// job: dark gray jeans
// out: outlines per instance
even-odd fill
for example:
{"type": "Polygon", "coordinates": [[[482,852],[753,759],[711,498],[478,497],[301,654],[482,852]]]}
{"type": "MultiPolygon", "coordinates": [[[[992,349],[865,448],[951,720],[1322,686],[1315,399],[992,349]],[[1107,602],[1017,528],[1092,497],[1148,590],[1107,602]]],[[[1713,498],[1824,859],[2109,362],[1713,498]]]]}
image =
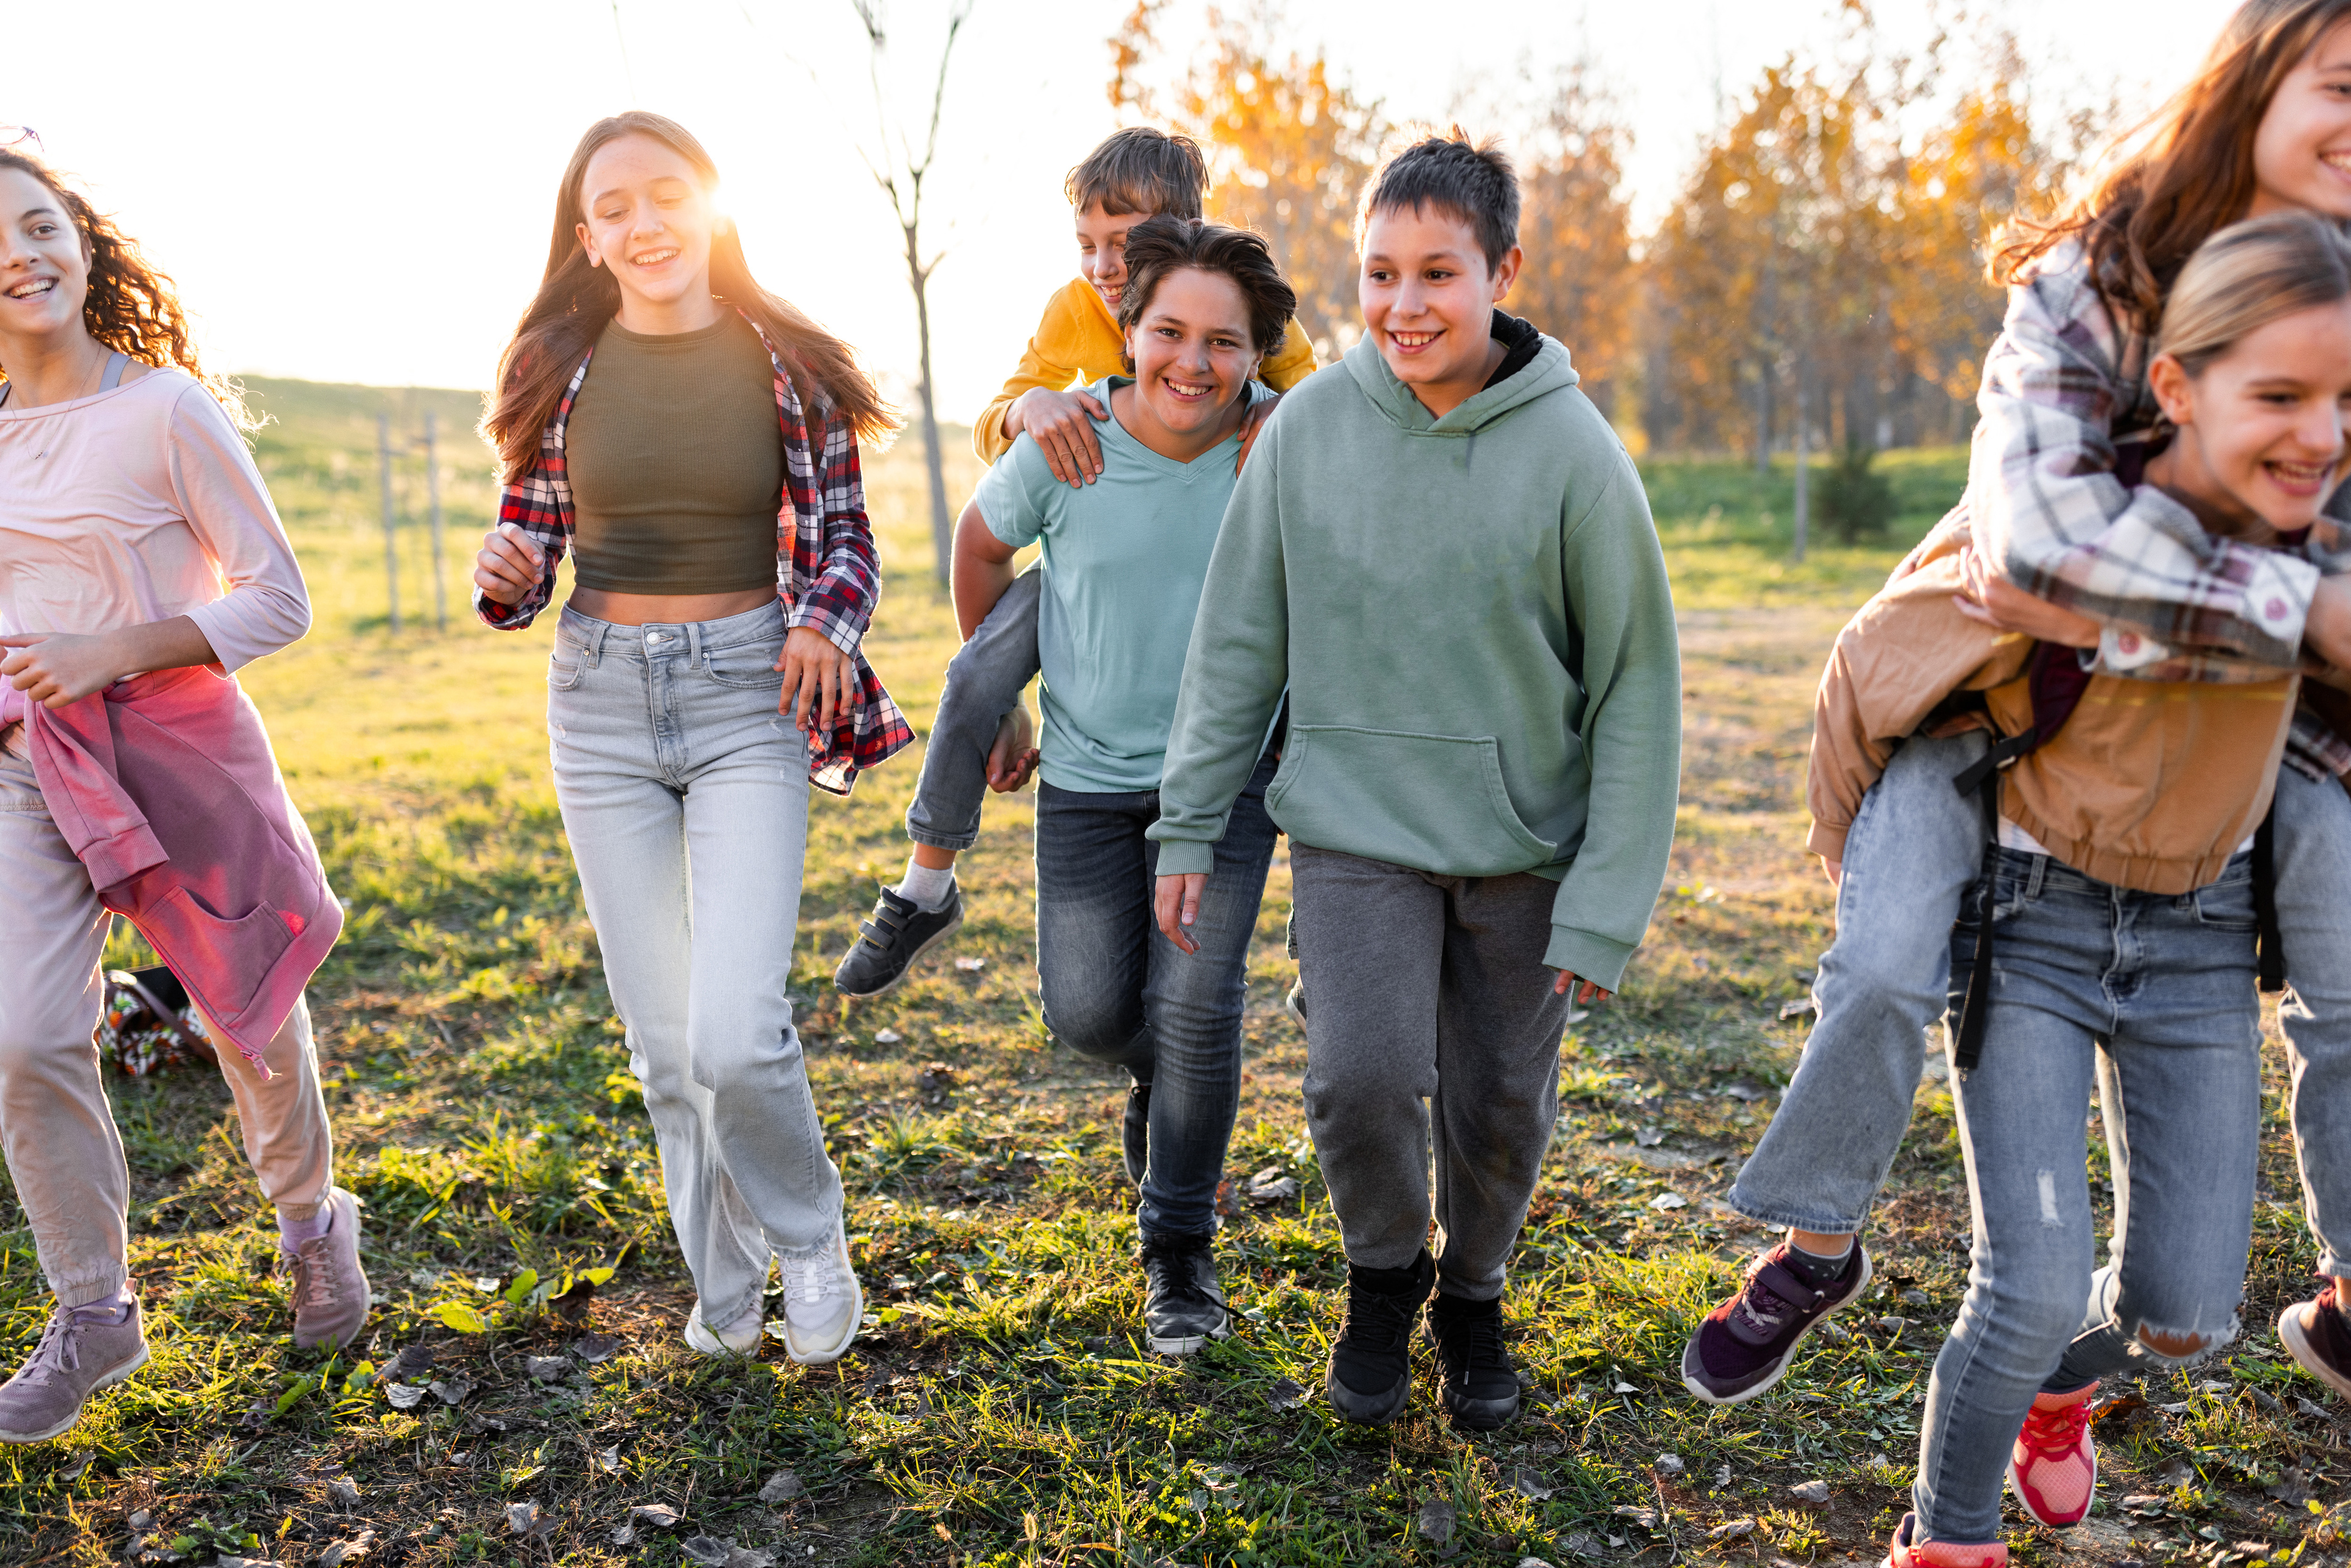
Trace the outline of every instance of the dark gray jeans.
{"type": "Polygon", "coordinates": [[[1042,573],[1034,568],[1019,575],[951,661],[926,743],[916,791],[904,818],[907,833],[916,843],[961,852],[977,841],[986,792],[987,758],[1001,719],[1040,670],[1038,631],[1042,573]]]}
{"type": "Polygon", "coordinates": [[[1426,1243],[1431,1215],[1429,1168],[1434,1137],[1439,1290],[1468,1300],[1497,1300],[1556,1122],[1558,1056],[1569,999],[1553,992],[1556,973],[1543,965],[1557,884],[1530,873],[1484,878],[1443,877],[1292,841],[1293,926],[1308,1001],[1308,1061],[1302,1091],[1310,1126],[1350,1263],[1380,1270],[1409,1266],[1426,1243]]]}

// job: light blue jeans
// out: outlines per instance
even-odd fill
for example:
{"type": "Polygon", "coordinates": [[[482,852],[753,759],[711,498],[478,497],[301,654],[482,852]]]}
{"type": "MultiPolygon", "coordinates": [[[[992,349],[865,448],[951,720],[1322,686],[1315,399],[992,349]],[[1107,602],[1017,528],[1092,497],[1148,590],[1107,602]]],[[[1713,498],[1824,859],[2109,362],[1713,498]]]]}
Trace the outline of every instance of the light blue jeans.
{"type": "Polygon", "coordinates": [[[810,789],[805,739],[779,708],[784,614],[776,605],[702,623],[621,626],[563,610],[550,664],[549,718],[556,791],[612,997],[657,1136],[669,1212],[709,1325],[726,1326],[759,1303],[775,1249],[801,1249],[830,1239],[841,1211],[840,1177],[826,1153],[787,995],[801,885],[810,789]]]}
{"type": "Polygon", "coordinates": [[[1787,1092],[1728,1197],[1731,1207],[1768,1224],[1833,1235],[1857,1233],[1906,1134],[1925,1058],[1927,1029],[1944,1013],[1952,926],[1963,894],[1980,873],[1985,842],[1984,819],[1977,800],[1958,795],[1951,779],[1983,754],[1988,741],[1980,732],[1942,740],[1911,739],[1896,752],[1881,779],[1865,795],[1848,835],[1837,902],[1836,940],[1821,958],[1813,992],[1818,1015],[1787,1092]]]}
{"type": "MultiPolygon", "coordinates": [[[[2254,988],[2254,904],[2250,855],[2238,855],[2212,885],[2179,897],[2138,893],[2098,882],[2045,856],[2001,850],[1994,871],[1994,988],[1980,1064],[1953,1082],[1975,1221],[1969,1288],[1928,1385],[1914,1505],[1927,1539],[1960,1543],[1999,1539],[2001,1488],[2012,1443],[2037,1393],[2077,1388],[2109,1373],[2185,1364],[2234,1337],[2249,1241],[2260,1127],[2259,998],[2254,988]],[[2084,1156],[2084,1118],[2095,1079],[2099,1087],[2116,1178],[2113,1260],[2095,1272],[2096,1240],[2084,1156]]],[[[1951,943],[1951,972],[1964,977],[1974,944],[1978,894],[1971,890],[1951,943]]]]}
{"type": "Polygon", "coordinates": [[[904,817],[908,837],[917,843],[961,852],[977,841],[986,793],[987,759],[1002,719],[1040,670],[1039,631],[1042,572],[1035,566],[1019,575],[949,663],[940,700],[926,741],[915,793],[904,817]]]}
{"type": "MultiPolygon", "coordinates": [[[[1826,1234],[1858,1233],[1906,1132],[1925,1052],[1924,1031],[1944,1013],[1949,925],[1980,866],[1984,833],[1980,806],[1954,790],[1949,780],[1982,752],[1982,736],[1907,742],[1864,800],[1847,841],[1835,941],[1822,959],[1813,995],[1820,1013],[1786,1095],[1729,1196],[1732,1207],[1764,1222],[1826,1234]]],[[[2351,1274],[2351,796],[2338,780],[2314,781],[2292,767],[2281,767],[2275,793],[2275,899],[2290,988],[2280,1013],[2294,1077],[2293,1122],[2318,1273],[2351,1274]]]]}

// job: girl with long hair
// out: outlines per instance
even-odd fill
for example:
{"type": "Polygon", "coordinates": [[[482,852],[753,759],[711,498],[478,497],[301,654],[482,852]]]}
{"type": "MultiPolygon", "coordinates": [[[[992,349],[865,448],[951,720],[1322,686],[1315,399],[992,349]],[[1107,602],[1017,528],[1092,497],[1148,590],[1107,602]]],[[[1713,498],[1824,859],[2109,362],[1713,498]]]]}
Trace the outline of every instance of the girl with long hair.
{"type": "Polygon", "coordinates": [[[147,1361],[140,1301],[126,1270],[129,1176],[92,1039],[103,999],[99,964],[112,911],[128,916],[173,968],[201,1009],[235,1100],[248,1158],[277,1216],[298,1346],[351,1343],[370,1310],[356,1197],[332,1184],[332,1145],[302,988],[341,927],[311,840],[283,787],[261,722],[233,672],[304,635],[310,612],[301,572],[241,433],[249,423],[235,388],[204,373],[174,286],[113,223],[22,148],[0,148],[0,905],[10,911],[8,982],[0,988],[0,1142],[56,1305],[37,1345],[0,1391],[0,1441],[36,1441],[70,1429],[90,1393],[128,1377],[147,1361]]]}
{"type": "Polygon", "coordinates": [[[718,210],[716,164],[675,120],[633,110],[590,126],[562,173],[544,277],[503,358],[483,432],[500,452],[506,483],[498,519],[475,559],[476,612],[493,628],[521,629],[546,606],[567,551],[576,576],[550,658],[549,723],[556,791],[614,1001],[657,1135],[670,1212],[698,1295],[684,1336],[702,1354],[756,1354],[771,1258],[782,1271],[786,1352],[803,1364],[835,1361],[856,1335],[863,1305],[843,1235],[841,1181],[826,1153],[788,996],[811,785],[836,793],[912,739],[908,727],[858,649],[880,593],[880,570],[863,501],[856,441],[886,434],[893,417],[845,345],[753,279],[734,225],[718,210]]]}
{"type": "MultiPolygon", "coordinates": [[[[2008,317],[1986,361],[1967,498],[1896,572],[1957,550],[1968,616],[2078,653],[2089,671],[2147,681],[2262,683],[2292,671],[2305,653],[2351,668],[2351,595],[2336,522],[2351,513],[2351,496],[2338,490],[2300,549],[2274,549],[2204,527],[2193,504],[2141,461],[2166,418],[2149,375],[2158,329],[2186,260],[2220,229],[2248,217],[2293,213],[2351,223],[2351,0],[2249,0],[2222,30],[2195,78],[2118,153],[2086,195],[2052,221],[2018,221],[1995,241],[1991,276],[2009,289],[2008,317]]],[[[1927,1025],[1947,1007],[1947,933],[1961,898],[1987,869],[1979,809],[1952,788],[1952,775],[1981,754],[1980,737],[1876,737],[1900,747],[1857,810],[1820,814],[1809,842],[1838,885],[1838,939],[1822,961],[1813,996],[1820,1014],[1788,1094],[1729,1196],[1734,1207],[1790,1234],[1755,1260],[1740,1290],[1709,1314],[1685,1347],[1685,1382],[1700,1399],[1727,1404],[1758,1396],[1786,1373],[1802,1340],[1829,1313],[1856,1300],[1870,1267],[1855,1239],[1908,1122],[1927,1025]]],[[[2294,1066],[2293,1118],[2324,1291],[2282,1314],[2280,1335],[2307,1371],[2351,1395],[2351,1323],[2341,1315],[2351,1242],[2351,984],[2335,957],[2351,946],[2351,730],[2339,695],[2305,684],[2265,831],[2287,999],[2280,1013],[2294,1066]]],[[[2036,1412],[2017,1453],[2090,1454],[2083,1410],[2036,1412]]]]}
{"type": "MultiPolygon", "coordinates": [[[[2030,1518],[2053,1525],[2079,1521],[2093,1497],[2096,1460],[2084,1417],[2105,1375],[2184,1365],[2215,1351],[2238,1332],[2262,1121],[2254,831],[2267,809],[2293,716],[2298,676],[2288,671],[2263,682],[2141,681],[2084,672],[2069,649],[2053,670],[1990,628],[1971,628],[1951,604],[1956,573],[1939,566],[1874,599],[1839,642],[1849,655],[1874,643],[1892,658],[1834,661],[1824,688],[1850,682],[1896,691],[1940,643],[1974,642],[2001,665],[2027,667],[1987,693],[1986,716],[2003,738],[2051,727],[2061,689],[2074,706],[1991,787],[1999,839],[1951,936],[1952,1010],[1983,1009],[1976,1061],[1963,1030],[1953,1051],[1953,1094],[1974,1218],[1969,1290],[1928,1383],[1912,1514],[1895,1531],[1892,1568],[1997,1568],[2003,1478],[2030,1518]],[[2082,1111],[2095,1086],[2113,1155],[2115,1236],[2103,1269],[2082,1150],[2082,1111]],[[1992,945],[1995,980],[1979,998],[1964,994],[1983,946],[1992,945]]],[[[2147,378],[2165,425],[2144,459],[2144,475],[2214,536],[2261,549],[2293,544],[2313,528],[2351,453],[2351,236],[2306,213],[2254,218],[2215,234],[2176,275],[2154,337],[2147,378]]]]}

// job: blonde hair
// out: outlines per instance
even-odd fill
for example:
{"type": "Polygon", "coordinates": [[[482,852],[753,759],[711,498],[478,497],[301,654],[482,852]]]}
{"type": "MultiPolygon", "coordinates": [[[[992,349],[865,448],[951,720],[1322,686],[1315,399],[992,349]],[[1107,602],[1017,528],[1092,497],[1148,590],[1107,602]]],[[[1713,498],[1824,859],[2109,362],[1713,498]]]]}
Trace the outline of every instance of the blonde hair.
{"type": "Polygon", "coordinates": [[[2241,222],[2218,231],[2199,246],[2181,269],[2162,314],[2155,345],[2156,352],[2171,356],[2193,378],[2252,332],[2284,317],[2351,298],[2351,239],[2339,225],[2297,211],[2241,222]]]}

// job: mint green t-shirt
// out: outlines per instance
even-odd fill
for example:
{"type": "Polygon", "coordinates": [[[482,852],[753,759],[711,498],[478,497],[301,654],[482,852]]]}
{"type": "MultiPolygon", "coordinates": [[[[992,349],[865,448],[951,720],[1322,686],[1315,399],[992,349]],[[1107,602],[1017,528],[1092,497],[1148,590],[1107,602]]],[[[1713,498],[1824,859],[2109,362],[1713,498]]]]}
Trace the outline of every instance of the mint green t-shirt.
{"type": "MultiPolygon", "coordinates": [[[[995,537],[1017,548],[1042,539],[1044,581],[1039,613],[1043,716],[1040,775],[1056,788],[1081,793],[1139,791],[1158,788],[1189,640],[1217,533],[1237,480],[1238,435],[1186,465],[1157,455],[1128,434],[1114,417],[1096,424],[1104,469],[1093,483],[1077,489],[1055,478],[1033,439],[1024,433],[981,480],[974,497],[995,537]]],[[[1115,375],[1084,389],[1108,408],[1113,388],[1134,384],[1115,375]]],[[[1251,382],[1251,401],[1274,395],[1251,382]]]]}

